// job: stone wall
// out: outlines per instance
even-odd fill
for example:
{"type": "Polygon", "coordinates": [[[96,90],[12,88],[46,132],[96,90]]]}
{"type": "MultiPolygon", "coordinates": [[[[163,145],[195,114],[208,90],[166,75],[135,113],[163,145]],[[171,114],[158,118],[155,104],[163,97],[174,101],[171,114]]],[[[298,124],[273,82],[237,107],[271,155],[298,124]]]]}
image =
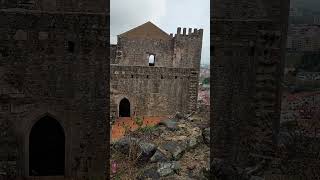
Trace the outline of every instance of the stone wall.
{"type": "Polygon", "coordinates": [[[195,109],[197,94],[197,89],[196,89],[198,81],[197,75],[197,71],[191,68],[174,68],[158,67],[136,66],[129,66],[111,65],[111,108],[110,110],[116,118],[118,115],[118,107],[119,103],[123,98],[127,98],[130,102],[131,106],[131,114],[135,114],[141,116],[158,116],[171,115],[177,112],[187,113],[195,109]]]}
{"type": "Polygon", "coordinates": [[[287,16],[289,3],[286,1],[271,1],[259,0],[261,1],[213,0],[213,6],[212,43],[213,67],[211,76],[212,88],[212,97],[214,100],[211,104],[211,109],[213,116],[214,127],[213,131],[214,140],[212,144],[212,154],[214,158],[220,158],[234,164],[241,166],[245,166],[249,161],[248,156],[251,154],[258,154],[268,156],[273,154],[276,143],[276,138],[278,130],[280,118],[281,97],[280,84],[282,77],[284,58],[287,26],[287,16]]]}
{"type": "Polygon", "coordinates": [[[103,0],[93,0],[95,1],[87,0],[79,0],[75,1],[71,0],[2,0],[0,3],[0,8],[19,8],[33,10],[50,11],[54,11],[83,12],[98,13],[102,13],[106,11],[107,1],[103,0]]]}
{"type": "Polygon", "coordinates": [[[200,63],[201,57],[202,41],[203,31],[201,28],[200,30],[194,29],[189,28],[187,34],[187,28],[182,28],[183,32],[181,32],[181,28],[178,28],[176,33],[173,39],[173,67],[191,67],[196,69],[200,72],[200,63]]]}
{"type": "Polygon", "coordinates": [[[170,66],[172,63],[172,45],[171,41],[158,40],[148,39],[132,39],[134,40],[123,38],[119,38],[118,41],[118,48],[121,49],[122,53],[122,59],[116,64],[123,65],[131,65],[148,66],[149,64],[148,58],[150,53],[155,55],[155,66],[170,66]]]}
{"type": "Polygon", "coordinates": [[[177,33],[173,38],[173,34],[168,40],[162,40],[150,38],[129,38],[118,36],[118,41],[117,48],[118,54],[122,56],[118,58],[114,64],[125,65],[129,65],[148,66],[148,58],[150,54],[155,55],[155,66],[164,67],[187,68],[191,68],[200,69],[203,30],[189,29],[189,34],[186,34],[186,28],[183,28],[185,32],[181,32],[181,28],[178,28],[177,33]]]}
{"type": "MultiPolygon", "coordinates": [[[[197,102],[198,82],[200,67],[202,43],[203,30],[191,29],[190,27],[188,34],[185,27],[181,33],[181,28],[177,28],[177,33],[168,35],[160,34],[166,38],[149,37],[148,31],[150,27],[150,21],[146,24],[139,26],[139,36],[130,36],[130,31],[118,36],[118,41],[117,45],[111,45],[111,86],[112,98],[111,111],[115,117],[118,117],[118,109],[120,100],[125,97],[129,100],[132,106],[131,110],[131,114],[143,116],[154,116],[171,115],[178,111],[186,113],[196,110],[197,102]],[[149,55],[155,55],[155,66],[149,66],[149,55]]],[[[160,30],[155,26],[151,26],[153,31],[160,30]]]]}
{"type": "MultiPolygon", "coordinates": [[[[107,94],[109,86],[107,78],[109,74],[109,65],[106,61],[107,56],[106,46],[107,36],[106,17],[104,13],[99,14],[71,13],[46,12],[18,9],[0,9],[0,65],[1,87],[0,96],[7,101],[0,101],[0,125],[8,121],[12,132],[8,139],[11,144],[16,145],[17,153],[12,159],[16,161],[15,174],[21,176],[29,176],[29,136],[31,129],[36,122],[43,117],[50,116],[59,122],[64,130],[65,136],[65,176],[104,176],[106,164],[106,128],[108,113],[108,98],[107,94]]],[[[0,164],[11,161],[6,155],[0,154],[0,164]]],[[[1,141],[0,150],[5,146],[1,141]]]]}

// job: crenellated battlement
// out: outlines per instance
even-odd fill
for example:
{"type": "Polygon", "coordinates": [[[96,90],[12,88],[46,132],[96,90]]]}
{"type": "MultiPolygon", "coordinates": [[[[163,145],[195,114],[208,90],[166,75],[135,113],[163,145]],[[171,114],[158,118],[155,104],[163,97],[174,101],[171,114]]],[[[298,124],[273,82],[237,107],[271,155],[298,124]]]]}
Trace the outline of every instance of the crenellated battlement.
{"type": "Polygon", "coordinates": [[[170,35],[172,37],[197,37],[202,38],[203,34],[203,29],[199,29],[199,31],[197,28],[191,29],[193,28],[188,28],[188,32],[187,33],[187,28],[183,28],[179,27],[178,26],[176,34],[173,36],[172,32],[170,35]]]}

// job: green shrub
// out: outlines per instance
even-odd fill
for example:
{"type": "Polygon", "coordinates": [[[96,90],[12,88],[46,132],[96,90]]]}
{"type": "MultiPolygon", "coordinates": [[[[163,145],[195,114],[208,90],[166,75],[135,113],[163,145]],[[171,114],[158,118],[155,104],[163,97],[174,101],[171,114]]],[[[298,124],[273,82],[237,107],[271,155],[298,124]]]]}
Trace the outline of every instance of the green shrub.
{"type": "Polygon", "coordinates": [[[130,129],[130,126],[126,124],[121,126],[124,128],[125,132],[126,135],[129,131],[130,129]]]}
{"type": "Polygon", "coordinates": [[[140,129],[143,124],[143,119],[139,117],[137,117],[135,118],[135,122],[139,127],[140,129]]]}
{"type": "Polygon", "coordinates": [[[145,127],[138,129],[144,133],[149,133],[155,130],[156,127],[154,126],[145,126],[145,127]]]}
{"type": "Polygon", "coordinates": [[[210,82],[210,78],[206,78],[201,82],[204,84],[209,84],[210,82]]]}

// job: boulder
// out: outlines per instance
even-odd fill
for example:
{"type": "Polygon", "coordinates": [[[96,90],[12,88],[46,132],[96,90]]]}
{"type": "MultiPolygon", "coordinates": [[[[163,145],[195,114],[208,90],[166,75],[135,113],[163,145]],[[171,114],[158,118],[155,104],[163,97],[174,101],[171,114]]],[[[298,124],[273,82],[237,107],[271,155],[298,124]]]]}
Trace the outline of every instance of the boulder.
{"type": "Polygon", "coordinates": [[[189,136],[187,144],[188,148],[188,149],[192,149],[196,147],[197,147],[198,144],[203,142],[202,132],[200,128],[196,127],[189,130],[189,132],[190,135],[189,136]]]}
{"type": "Polygon", "coordinates": [[[165,135],[164,140],[169,141],[185,141],[189,139],[187,136],[182,136],[176,135],[178,136],[166,136],[165,135]]]}
{"type": "Polygon", "coordinates": [[[169,158],[163,153],[159,150],[156,150],[156,151],[152,157],[150,159],[151,162],[164,162],[169,160],[169,158]]]}
{"type": "Polygon", "coordinates": [[[140,149],[141,155],[139,158],[140,163],[141,162],[145,162],[149,160],[151,156],[152,157],[156,151],[156,145],[155,145],[152,143],[147,142],[143,141],[139,141],[138,144],[140,149]]]}
{"type": "Polygon", "coordinates": [[[169,141],[171,142],[166,143],[161,146],[160,147],[165,150],[171,154],[171,159],[175,160],[179,160],[182,156],[184,153],[186,149],[186,146],[177,142],[173,141],[169,141]]]}
{"type": "Polygon", "coordinates": [[[160,175],[157,171],[157,168],[156,167],[153,167],[149,168],[145,170],[140,174],[142,175],[139,175],[137,179],[139,180],[152,179],[160,179],[160,175]]]}
{"type": "Polygon", "coordinates": [[[132,142],[136,142],[138,140],[135,138],[127,137],[123,137],[125,138],[122,138],[119,140],[113,143],[113,147],[115,150],[120,152],[124,154],[128,154],[129,152],[130,146],[132,142]]]}
{"type": "Polygon", "coordinates": [[[134,138],[128,137],[124,137],[126,138],[123,138],[118,141],[114,142],[113,148],[117,151],[118,151],[124,154],[128,154],[130,149],[130,146],[134,143],[136,143],[138,145],[139,149],[137,153],[141,154],[139,157],[138,161],[141,162],[146,162],[152,157],[155,152],[157,148],[153,143],[148,142],[134,138]]]}
{"type": "Polygon", "coordinates": [[[190,137],[188,141],[188,144],[187,145],[189,149],[193,149],[193,148],[197,147],[198,143],[198,139],[195,137],[190,137]]]}
{"type": "Polygon", "coordinates": [[[178,112],[177,112],[175,116],[175,119],[181,120],[179,119],[184,119],[185,117],[182,113],[178,112]]]}
{"type": "Polygon", "coordinates": [[[158,167],[157,171],[161,177],[162,177],[166,176],[171,175],[180,170],[181,168],[181,167],[180,163],[176,161],[171,161],[173,162],[164,162],[158,163],[158,167]]]}

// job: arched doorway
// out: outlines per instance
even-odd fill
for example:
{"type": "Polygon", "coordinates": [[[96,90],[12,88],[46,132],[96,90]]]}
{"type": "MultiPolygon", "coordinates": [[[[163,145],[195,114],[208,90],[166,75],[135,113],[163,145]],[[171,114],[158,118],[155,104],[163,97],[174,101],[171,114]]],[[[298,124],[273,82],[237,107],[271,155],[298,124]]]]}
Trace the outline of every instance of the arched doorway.
{"type": "Polygon", "coordinates": [[[119,106],[119,117],[130,117],[130,103],[128,99],[124,98],[120,101],[119,106]]]}
{"type": "Polygon", "coordinates": [[[29,138],[29,176],[63,176],[65,167],[65,135],[63,129],[58,121],[48,116],[46,116],[35,123],[31,130],[29,138]]]}

